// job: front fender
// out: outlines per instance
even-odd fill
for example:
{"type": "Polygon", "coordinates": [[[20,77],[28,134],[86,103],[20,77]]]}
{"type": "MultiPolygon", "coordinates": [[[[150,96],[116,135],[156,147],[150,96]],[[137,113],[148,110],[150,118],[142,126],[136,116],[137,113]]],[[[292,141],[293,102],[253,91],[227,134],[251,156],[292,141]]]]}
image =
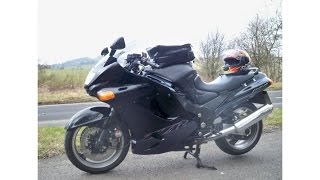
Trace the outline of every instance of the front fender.
{"type": "Polygon", "coordinates": [[[111,107],[99,106],[95,106],[97,107],[89,107],[82,110],[78,112],[74,115],[71,118],[65,126],[65,129],[68,130],[94,123],[98,122],[99,121],[103,121],[109,119],[110,116],[113,110],[111,107]]]}

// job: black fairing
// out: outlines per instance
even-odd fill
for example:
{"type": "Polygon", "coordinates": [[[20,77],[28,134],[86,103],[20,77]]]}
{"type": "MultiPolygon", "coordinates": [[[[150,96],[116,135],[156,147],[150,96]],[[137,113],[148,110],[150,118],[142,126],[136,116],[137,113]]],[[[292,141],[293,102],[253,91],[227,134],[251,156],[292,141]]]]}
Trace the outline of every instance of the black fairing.
{"type": "Polygon", "coordinates": [[[74,115],[72,117],[66,125],[65,128],[66,129],[68,130],[73,129],[78,127],[96,123],[99,121],[104,121],[108,119],[111,111],[111,108],[108,106],[102,106],[98,107],[89,107],[78,112],[74,115]]]}
{"type": "Polygon", "coordinates": [[[271,103],[269,98],[268,94],[265,95],[265,93],[261,94],[265,89],[271,85],[270,81],[265,74],[260,72],[256,72],[252,78],[250,78],[242,83],[241,83],[239,87],[233,90],[228,92],[228,95],[224,102],[217,108],[214,111],[215,118],[216,117],[220,115],[220,114],[229,109],[232,109],[236,107],[240,104],[246,103],[247,102],[263,104],[267,104],[271,103]],[[264,97],[259,97],[262,96],[264,97]]]}
{"type": "Polygon", "coordinates": [[[95,96],[96,92],[104,87],[115,87],[120,86],[120,87],[126,84],[138,82],[137,80],[138,78],[134,76],[134,75],[123,68],[117,61],[113,63],[106,66],[101,69],[102,72],[90,85],[85,87],[85,88],[90,96],[91,95],[95,96]]]}
{"type": "Polygon", "coordinates": [[[115,62],[111,64],[106,66],[103,73],[98,77],[94,83],[95,84],[108,82],[120,84],[123,82],[123,77],[128,76],[130,76],[130,73],[128,72],[120,66],[120,64],[116,62],[115,62]]]}
{"type": "Polygon", "coordinates": [[[198,126],[196,122],[194,121],[190,121],[181,119],[177,123],[169,125],[165,127],[151,133],[148,133],[142,140],[138,141],[134,144],[132,146],[133,153],[140,154],[157,154],[166,152],[171,151],[179,151],[184,150],[184,145],[187,141],[186,142],[186,138],[196,130],[198,126]]]}

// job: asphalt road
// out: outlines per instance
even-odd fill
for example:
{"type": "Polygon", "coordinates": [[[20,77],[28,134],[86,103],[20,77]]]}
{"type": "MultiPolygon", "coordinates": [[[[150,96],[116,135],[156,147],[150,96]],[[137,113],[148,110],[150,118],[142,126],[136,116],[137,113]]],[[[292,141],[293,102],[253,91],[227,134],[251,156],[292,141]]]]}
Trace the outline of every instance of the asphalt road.
{"type": "MultiPolygon", "coordinates": [[[[58,125],[63,126],[74,114],[80,110],[91,106],[100,105],[105,106],[105,104],[100,102],[95,102],[93,103],[83,103],[69,104],[49,105],[38,106],[38,122],[39,126],[54,126],[58,125]]],[[[282,107],[282,91],[269,91],[269,95],[271,100],[275,107],[282,107]]]]}
{"type": "Polygon", "coordinates": [[[158,155],[151,155],[145,156],[132,154],[130,151],[124,161],[117,167],[108,173],[97,175],[92,175],[81,171],[71,164],[65,155],[38,161],[38,179],[43,180],[62,180],[66,179],[70,180],[75,179],[79,180],[84,179],[90,179],[94,180],[103,179],[137,179],[141,180],[148,179],[163,179],[167,180],[172,179],[178,180],[179,179],[210,179],[219,180],[223,179],[244,180],[273,180],[282,179],[282,134],[281,130],[276,130],[270,133],[264,132],[259,142],[254,149],[245,155],[237,156],[228,155],[224,153],[212,142],[202,145],[201,157],[203,162],[207,164],[214,165],[219,170],[199,169],[195,167],[196,161],[190,157],[185,161],[182,157],[184,152],[171,152],[158,155]]]}

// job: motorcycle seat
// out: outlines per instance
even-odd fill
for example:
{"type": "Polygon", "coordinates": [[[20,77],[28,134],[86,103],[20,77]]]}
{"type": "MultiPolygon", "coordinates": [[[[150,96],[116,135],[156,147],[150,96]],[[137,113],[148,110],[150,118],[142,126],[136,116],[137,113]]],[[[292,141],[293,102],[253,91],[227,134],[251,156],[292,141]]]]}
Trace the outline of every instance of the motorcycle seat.
{"type": "Polygon", "coordinates": [[[240,87],[241,84],[250,79],[253,78],[254,74],[255,73],[247,73],[249,74],[241,75],[231,75],[227,74],[221,75],[219,77],[212,81],[208,83],[202,81],[199,76],[196,77],[194,81],[195,85],[196,88],[200,90],[212,92],[221,92],[234,89],[238,87],[240,87]]]}

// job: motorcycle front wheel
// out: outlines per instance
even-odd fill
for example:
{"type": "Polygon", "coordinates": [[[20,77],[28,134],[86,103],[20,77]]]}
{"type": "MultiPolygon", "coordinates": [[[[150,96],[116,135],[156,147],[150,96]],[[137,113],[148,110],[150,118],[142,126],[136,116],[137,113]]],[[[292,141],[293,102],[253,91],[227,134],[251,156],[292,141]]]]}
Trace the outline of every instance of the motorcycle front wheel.
{"type": "MultiPolygon", "coordinates": [[[[239,155],[244,154],[248,152],[254,148],[260,139],[263,129],[263,124],[261,119],[259,122],[246,129],[244,132],[237,134],[230,134],[215,141],[216,145],[224,152],[231,155],[239,155]]],[[[246,104],[239,107],[233,111],[234,115],[239,120],[244,118],[255,111],[257,108],[252,104],[246,104]]]]}
{"type": "Polygon", "coordinates": [[[130,137],[128,128],[123,124],[113,125],[105,129],[103,129],[100,125],[96,124],[97,125],[84,126],[69,130],[66,132],[65,141],[65,149],[67,156],[72,163],[74,165],[81,170],[90,173],[96,174],[101,173],[105,173],[119,165],[123,161],[127,154],[129,149],[129,145],[130,137]],[[102,132],[104,137],[101,142],[101,136],[102,132]]]}

